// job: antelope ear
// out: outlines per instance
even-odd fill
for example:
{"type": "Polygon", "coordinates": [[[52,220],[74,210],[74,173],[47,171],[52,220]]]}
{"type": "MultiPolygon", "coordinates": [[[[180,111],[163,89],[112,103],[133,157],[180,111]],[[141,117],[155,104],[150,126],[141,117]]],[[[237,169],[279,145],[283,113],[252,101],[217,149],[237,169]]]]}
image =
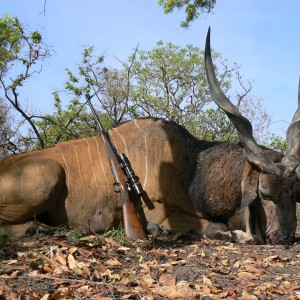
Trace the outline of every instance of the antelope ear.
{"type": "Polygon", "coordinates": [[[245,208],[250,206],[257,198],[258,183],[259,177],[259,172],[254,169],[248,162],[245,162],[242,178],[241,187],[242,191],[241,208],[242,211],[245,208]]]}

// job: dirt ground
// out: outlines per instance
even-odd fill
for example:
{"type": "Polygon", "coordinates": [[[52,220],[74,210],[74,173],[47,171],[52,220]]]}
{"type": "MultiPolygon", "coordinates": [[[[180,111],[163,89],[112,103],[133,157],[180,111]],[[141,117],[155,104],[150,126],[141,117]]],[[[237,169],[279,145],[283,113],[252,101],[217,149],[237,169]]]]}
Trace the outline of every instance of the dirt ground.
{"type": "Polygon", "coordinates": [[[70,244],[66,236],[53,234],[46,236],[40,236],[10,241],[6,247],[0,249],[0,299],[146,299],[242,299],[246,300],[259,299],[300,299],[300,240],[291,246],[247,245],[235,244],[223,241],[204,239],[191,235],[183,236],[176,240],[172,235],[160,235],[144,241],[131,242],[121,245],[109,238],[95,235],[88,236],[75,243],[70,244]]]}

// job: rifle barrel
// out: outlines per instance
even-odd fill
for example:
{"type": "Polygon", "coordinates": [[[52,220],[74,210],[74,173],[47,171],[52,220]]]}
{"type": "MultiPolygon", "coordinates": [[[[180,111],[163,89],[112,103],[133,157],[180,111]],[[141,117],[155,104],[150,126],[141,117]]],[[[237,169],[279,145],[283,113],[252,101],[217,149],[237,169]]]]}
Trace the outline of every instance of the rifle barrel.
{"type": "Polygon", "coordinates": [[[85,96],[86,98],[90,108],[96,120],[97,124],[99,127],[102,133],[106,132],[105,131],[96,112],[90,100],[92,98],[88,95],[90,94],[86,94],[85,96]]]}

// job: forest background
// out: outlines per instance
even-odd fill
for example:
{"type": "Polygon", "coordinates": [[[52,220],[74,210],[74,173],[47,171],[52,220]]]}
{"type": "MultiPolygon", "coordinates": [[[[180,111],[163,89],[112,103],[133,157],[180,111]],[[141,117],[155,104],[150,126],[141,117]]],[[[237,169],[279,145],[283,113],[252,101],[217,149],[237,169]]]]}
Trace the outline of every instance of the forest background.
{"type": "Polygon", "coordinates": [[[298,48],[295,30],[299,21],[295,13],[299,4],[294,2],[288,8],[269,1],[246,1],[242,3],[232,0],[226,3],[211,1],[160,1],[161,7],[155,0],[142,3],[138,1],[109,3],[104,1],[77,2],[71,5],[71,1],[32,1],[29,5],[5,0],[1,3],[3,14],[0,25],[12,30],[2,30],[1,45],[2,55],[1,78],[2,131],[1,136],[1,156],[49,146],[61,141],[97,134],[94,121],[84,103],[84,94],[89,91],[94,97],[95,103],[107,128],[113,125],[134,117],[145,116],[163,117],[183,125],[200,138],[215,140],[236,140],[236,134],[224,115],[213,105],[207,88],[203,66],[203,47],[207,29],[212,26],[212,40],[218,77],[224,91],[252,122],[255,135],[259,142],[281,150],[285,149],[285,132],[297,106],[297,85],[299,65],[297,58],[298,48]],[[198,3],[205,3],[212,6],[202,11],[195,19],[191,13],[198,3]],[[169,5],[186,2],[181,9],[169,5]],[[181,22],[190,17],[186,25],[181,22]],[[165,15],[168,10],[173,13],[165,15]]]}

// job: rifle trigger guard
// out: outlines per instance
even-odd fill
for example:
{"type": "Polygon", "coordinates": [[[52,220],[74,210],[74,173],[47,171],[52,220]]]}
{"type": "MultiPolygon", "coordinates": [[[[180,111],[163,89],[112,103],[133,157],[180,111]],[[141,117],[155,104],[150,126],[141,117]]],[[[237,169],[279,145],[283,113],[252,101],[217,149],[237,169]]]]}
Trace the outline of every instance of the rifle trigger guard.
{"type": "Polygon", "coordinates": [[[120,183],[116,182],[114,182],[113,187],[114,192],[119,193],[121,192],[120,185],[120,183]]]}

